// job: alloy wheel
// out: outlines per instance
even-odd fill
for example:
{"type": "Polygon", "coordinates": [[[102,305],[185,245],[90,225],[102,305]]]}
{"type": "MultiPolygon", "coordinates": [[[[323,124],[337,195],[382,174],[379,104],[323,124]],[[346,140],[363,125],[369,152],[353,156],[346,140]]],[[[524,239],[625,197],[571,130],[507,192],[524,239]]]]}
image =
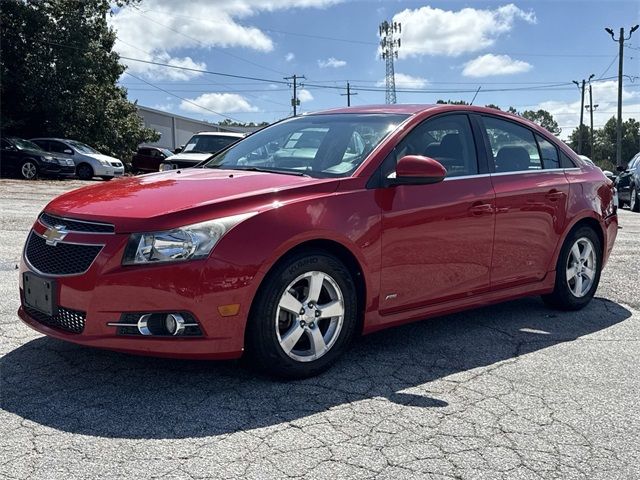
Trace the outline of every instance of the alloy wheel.
{"type": "Polygon", "coordinates": [[[316,360],[325,355],[332,347],[339,337],[343,326],[345,311],[343,293],[335,280],[329,274],[319,271],[309,271],[297,277],[286,288],[278,304],[275,321],[276,335],[281,348],[290,358],[300,362],[308,362],[316,360]]]}
{"type": "Polygon", "coordinates": [[[31,162],[26,162],[22,165],[21,169],[21,173],[24,178],[30,180],[35,178],[37,174],[37,168],[35,164],[31,162]]]}
{"type": "Polygon", "coordinates": [[[638,193],[635,186],[634,186],[631,191],[630,196],[630,200],[629,204],[630,208],[631,211],[635,211],[638,207],[637,202],[638,204],[638,193]]]}
{"type": "Polygon", "coordinates": [[[590,239],[581,236],[573,245],[568,256],[566,268],[566,280],[570,290],[574,296],[580,298],[586,295],[590,290],[596,275],[596,253],[593,244],[590,239]]]}

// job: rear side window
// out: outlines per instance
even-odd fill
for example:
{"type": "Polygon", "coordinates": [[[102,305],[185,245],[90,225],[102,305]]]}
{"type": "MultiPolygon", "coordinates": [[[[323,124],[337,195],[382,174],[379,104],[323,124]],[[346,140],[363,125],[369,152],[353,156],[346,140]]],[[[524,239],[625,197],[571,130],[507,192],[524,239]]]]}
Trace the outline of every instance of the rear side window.
{"type": "Polygon", "coordinates": [[[560,162],[557,149],[554,145],[542,137],[536,134],[536,138],[539,144],[542,161],[542,167],[545,169],[555,169],[560,168],[560,162]]]}
{"type": "Polygon", "coordinates": [[[39,146],[41,148],[46,151],[51,151],[50,148],[49,142],[44,140],[34,140],[33,142],[39,146]]]}
{"type": "Polygon", "coordinates": [[[567,156],[564,152],[560,151],[560,164],[561,168],[575,168],[575,165],[568,155],[567,156]]]}
{"type": "Polygon", "coordinates": [[[54,141],[50,141],[49,144],[49,151],[59,153],[64,153],[65,150],[71,150],[71,148],[60,142],[54,141]]]}
{"type": "Polygon", "coordinates": [[[536,170],[540,170],[542,165],[536,141],[533,132],[512,122],[490,117],[483,117],[483,121],[490,144],[496,173],[536,170]]]}

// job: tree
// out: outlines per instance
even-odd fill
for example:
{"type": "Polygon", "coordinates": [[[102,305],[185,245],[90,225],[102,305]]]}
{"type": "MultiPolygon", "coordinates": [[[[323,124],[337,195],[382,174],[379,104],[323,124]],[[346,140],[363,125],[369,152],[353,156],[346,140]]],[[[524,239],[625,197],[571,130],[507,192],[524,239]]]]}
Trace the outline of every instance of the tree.
{"type": "Polygon", "coordinates": [[[541,109],[536,111],[530,110],[526,110],[522,112],[521,116],[537,124],[546,129],[551,133],[557,136],[561,133],[561,129],[558,124],[553,117],[552,114],[545,110],[541,109]]]}
{"type": "MultiPolygon", "coordinates": [[[[608,161],[615,165],[616,157],[616,144],[617,140],[616,129],[616,117],[611,117],[602,128],[594,131],[594,141],[597,145],[596,150],[598,154],[598,160],[604,161],[608,161]]],[[[631,158],[639,151],[640,127],[640,122],[631,118],[622,123],[622,159],[623,165],[628,163],[631,158]]]]}
{"type": "MultiPolygon", "coordinates": [[[[567,144],[576,152],[578,152],[578,146],[579,142],[580,130],[582,131],[582,154],[590,158],[595,161],[596,160],[595,155],[591,151],[590,138],[590,134],[589,127],[583,124],[581,128],[575,128],[569,136],[567,144]]],[[[594,144],[594,150],[598,151],[598,147],[594,144]]]]}
{"type": "Polygon", "coordinates": [[[497,110],[501,110],[502,109],[498,106],[494,104],[486,104],[488,105],[484,105],[488,108],[492,108],[497,110]]]}
{"type": "Polygon", "coordinates": [[[221,126],[238,127],[264,127],[269,125],[269,122],[264,121],[259,123],[255,122],[241,122],[233,121],[229,119],[224,119],[217,124],[221,126]]]}
{"type": "Polygon", "coordinates": [[[445,100],[440,99],[436,101],[436,104],[442,104],[461,105],[469,105],[469,103],[465,101],[461,100],[451,100],[449,99],[445,101],[445,100]]]}
{"type": "MultiPolygon", "coordinates": [[[[104,152],[127,161],[140,143],[158,140],[159,136],[154,130],[145,128],[134,104],[127,100],[125,89],[115,84],[125,70],[113,48],[116,37],[115,32],[107,25],[107,15],[111,8],[109,0],[27,0],[2,2],[0,50],[0,93],[2,105],[0,120],[3,134],[11,134],[27,138],[35,136],[52,136],[76,139],[89,144],[104,152]]],[[[114,3],[120,6],[140,0],[120,0],[114,3]]]]}

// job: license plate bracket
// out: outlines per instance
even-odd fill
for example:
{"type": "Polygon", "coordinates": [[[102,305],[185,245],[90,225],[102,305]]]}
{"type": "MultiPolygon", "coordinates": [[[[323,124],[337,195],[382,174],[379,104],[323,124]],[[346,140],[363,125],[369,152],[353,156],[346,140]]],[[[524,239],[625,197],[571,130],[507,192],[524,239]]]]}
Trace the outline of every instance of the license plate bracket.
{"type": "Polygon", "coordinates": [[[49,316],[53,316],[57,313],[57,309],[55,281],[41,277],[29,272],[25,272],[23,276],[24,296],[26,305],[40,312],[49,316]]]}

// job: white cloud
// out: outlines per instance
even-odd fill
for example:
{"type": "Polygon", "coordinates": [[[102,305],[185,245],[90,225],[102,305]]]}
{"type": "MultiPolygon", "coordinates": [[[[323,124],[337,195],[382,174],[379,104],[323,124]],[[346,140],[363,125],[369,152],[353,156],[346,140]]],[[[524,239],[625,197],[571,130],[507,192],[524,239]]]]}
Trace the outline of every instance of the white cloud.
{"type": "Polygon", "coordinates": [[[206,93],[190,100],[193,104],[186,101],[181,101],[180,108],[185,111],[200,113],[205,113],[208,109],[220,113],[249,112],[255,112],[259,110],[257,107],[253,106],[241,95],[229,93],[206,93]],[[206,108],[200,108],[196,105],[199,105],[206,108]]]}
{"type": "MultiPolygon", "coordinates": [[[[581,105],[579,91],[575,89],[575,101],[545,101],[520,110],[534,110],[543,109],[549,111],[561,127],[563,127],[560,138],[567,139],[570,134],[578,125],[581,105]]],[[[607,122],[611,117],[616,116],[617,102],[617,81],[593,82],[592,87],[593,102],[599,106],[594,111],[594,129],[599,128],[607,122]]],[[[640,92],[631,91],[623,87],[623,120],[630,118],[640,118],[640,104],[640,92]]],[[[585,109],[584,124],[589,125],[589,113],[585,109]]],[[[585,96],[585,104],[588,104],[588,92],[585,96]]]]}
{"type": "Polygon", "coordinates": [[[536,23],[536,16],[532,11],[526,12],[512,4],[508,4],[492,10],[486,9],[464,8],[458,11],[444,10],[427,6],[413,10],[406,9],[394,15],[393,21],[402,23],[402,32],[399,36],[402,42],[398,55],[402,58],[406,58],[427,55],[436,55],[457,56],[464,53],[475,52],[493,45],[498,37],[512,30],[516,20],[522,20],[528,23],[536,23]]]}
{"type": "Polygon", "coordinates": [[[318,64],[320,68],[338,68],[343,67],[347,65],[347,61],[337,59],[333,57],[331,57],[326,60],[318,60],[318,64]]]}
{"type": "Polygon", "coordinates": [[[532,69],[532,65],[523,61],[513,59],[507,55],[501,55],[487,54],[478,57],[466,63],[462,72],[464,76],[471,77],[484,77],[488,76],[514,74],[526,72],[532,69]]]}
{"type": "MultiPolygon", "coordinates": [[[[395,73],[395,83],[397,88],[422,88],[426,87],[429,83],[427,79],[402,73],[395,73]]],[[[376,86],[382,87],[386,86],[385,78],[376,83],[376,86]]]]}
{"type": "Polygon", "coordinates": [[[290,62],[294,60],[295,58],[295,54],[291,52],[288,52],[285,56],[285,60],[286,62],[290,62]]]}
{"type": "MultiPolygon", "coordinates": [[[[110,25],[115,28],[118,38],[114,48],[120,55],[150,61],[181,65],[189,62],[198,65],[198,68],[206,68],[206,64],[197,62],[188,57],[181,58],[173,56],[172,52],[188,48],[213,48],[241,47],[268,53],[274,49],[274,43],[269,36],[258,28],[236,20],[253,16],[261,12],[298,8],[321,8],[337,3],[343,0],[193,0],[178,3],[173,0],[147,0],[139,6],[128,6],[115,10],[115,14],[108,18],[110,25]]],[[[140,74],[153,79],[185,80],[197,76],[197,72],[180,71],[123,59],[132,74],[140,74]]]]}
{"type": "Polygon", "coordinates": [[[308,102],[312,101],[314,98],[310,91],[306,89],[302,89],[297,92],[298,98],[299,99],[301,103],[308,102]]]}

